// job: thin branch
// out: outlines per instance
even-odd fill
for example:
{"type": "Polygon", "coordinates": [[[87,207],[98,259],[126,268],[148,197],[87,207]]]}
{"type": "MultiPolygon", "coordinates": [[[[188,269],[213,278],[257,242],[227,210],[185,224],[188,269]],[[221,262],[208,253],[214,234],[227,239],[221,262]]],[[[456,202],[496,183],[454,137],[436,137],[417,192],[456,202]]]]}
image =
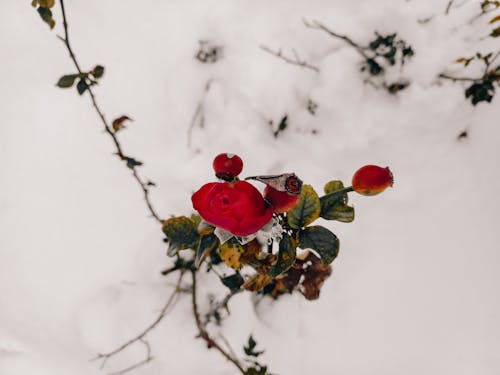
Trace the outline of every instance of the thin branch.
{"type": "Polygon", "coordinates": [[[218,351],[239,370],[241,374],[245,375],[246,371],[245,370],[236,358],[232,356],[225,350],[213,339],[210,336],[206,330],[205,326],[202,322],[198,309],[197,300],[197,290],[196,271],[191,269],[192,279],[192,305],[193,313],[197,327],[199,332],[199,336],[205,340],[207,344],[210,348],[214,348],[218,351]]]}
{"type": "MultiPolygon", "coordinates": [[[[173,306],[175,299],[179,294],[180,287],[185,270],[179,270],[179,277],[176,283],[173,291],[167,300],[160,313],[154,321],[150,324],[139,334],[118,347],[118,348],[107,353],[101,353],[91,360],[104,360],[101,364],[101,368],[104,367],[108,359],[117,354],[121,352],[128,347],[133,344],[137,342],[142,342],[149,348],[148,353],[148,357],[150,357],[150,351],[149,344],[144,340],[145,336],[155,328],[162,320],[168,313],[170,308],[173,306]]],[[[151,359],[143,361],[141,362],[145,363],[151,359]]]]}
{"type": "Polygon", "coordinates": [[[304,19],[303,21],[305,26],[312,29],[321,30],[333,37],[340,39],[344,41],[356,49],[360,55],[367,60],[371,58],[365,53],[364,48],[357,44],[351,39],[345,35],[339,34],[331,30],[321,23],[315,20],[310,23],[304,19]]]}
{"type": "Polygon", "coordinates": [[[445,13],[445,15],[448,15],[451,8],[454,2],[454,0],[449,0],[449,1],[446,8],[445,13]]]}
{"type": "MultiPolygon", "coordinates": [[[[113,131],[106,119],[98,104],[94,93],[91,87],[89,85],[85,91],[88,91],[94,108],[100,118],[106,132],[111,138],[115,146],[117,156],[127,164],[127,158],[116,135],[113,131]]],[[[140,186],[144,194],[144,198],[146,202],[149,211],[154,219],[160,223],[164,222],[159,216],[151,203],[149,195],[149,187],[148,182],[142,179],[137,172],[136,166],[128,164],[126,166],[131,169],[134,178],[140,186]]],[[[79,74],[83,74],[83,73],[76,56],[71,46],[69,38],[68,26],[64,3],[64,0],[60,0],[63,20],[64,34],[64,38],[60,38],[62,39],[76,68],[79,74]]]]}
{"type": "Polygon", "coordinates": [[[151,348],[149,344],[146,340],[139,340],[145,345],[146,349],[146,357],[144,360],[140,361],[135,364],[121,370],[109,373],[107,374],[110,375],[118,375],[123,374],[140,367],[149,362],[154,358],[151,355],[151,348]]]}
{"type": "Polygon", "coordinates": [[[261,45],[260,48],[270,54],[275,56],[289,64],[293,65],[312,70],[316,72],[320,71],[318,67],[308,63],[304,60],[301,60],[297,54],[294,49],[294,59],[291,58],[284,55],[281,50],[275,51],[268,47],[264,45],[261,45]]]}
{"type": "Polygon", "coordinates": [[[492,66],[495,61],[500,55],[500,50],[498,50],[488,62],[485,67],[485,70],[484,75],[487,75],[491,66],[492,66]]]}
{"type": "Polygon", "coordinates": [[[468,77],[455,77],[442,73],[437,77],[454,81],[461,81],[472,82],[476,82],[480,80],[481,79],[477,79],[468,77]]]}
{"type": "Polygon", "coordinates": [[[204,114],[204,101],[207,94],[210,89],[213,80],[211,77],[205,84],[203,93],[201,98],[198,103],[192,118],[189,128],[188,127],[187,144],[188,148],[192,147],[191,146],[192,140],[192,132],[197,122],[198,117],[199,119],[198,125],[199,123],[200,128],[203,128],[205,119],[204,114]]]}

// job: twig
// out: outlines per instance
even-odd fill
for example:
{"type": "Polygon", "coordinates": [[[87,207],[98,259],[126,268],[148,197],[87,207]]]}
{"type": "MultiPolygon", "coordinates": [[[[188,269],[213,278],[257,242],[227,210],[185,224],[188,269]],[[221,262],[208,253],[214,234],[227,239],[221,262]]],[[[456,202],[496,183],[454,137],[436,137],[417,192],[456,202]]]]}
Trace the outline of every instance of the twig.
{"type": "Polygon", "coordinates": [[[189,128],[188,127],[187,144],[188,148],[192,147],[191,146],[192,140],[192,132],[196,124],[197,119],[200,118],[199,122],[200,128],[203,128],[205,119],[204,114],[204,101],[207,94],[210,89],[213,80],[211,77],[205,84],[203,93],[201,98],[198,103],[192,118],[189,128]]]}
{"type": "Polygon", "coordinates": [[[135,364],[121,370],[109,373],[107,374],[110,375],[120,375],[140,367],[149,362],[154,358],[151,355],[151,348],[149,344],[146,340],[139,340],[145,345],[146,349],[146,357],[144,360],[140,361],[135,364]]]}
{"type": "Polygon", "coordinates": [[[243,292],[243,289],[232,289],[224,298],[224,299],[219,302],[213,306],[212,306],[210,311],[209,311],[207,315],[206,313],[207,319],[204,323],[205,326],[208,322],[208,318],[214,314],[217,311],[222,308],[224,308],[229,314],[230,312],[229,311],[228,304],[232,297],[233,297],[237,294],[243,292]]]}
{"type": "Polygon", "coordinates": [[[448,15],[451,8],[454,2],[454,0],[450,0],[447,5],[445,12],[445,15],[448,15]]]}
{"type": "Polygon", "coordinates": [[[437,77],[454,81],[459,81],[476,82],[480,80],[481,79],[477,79],[468,77],[455,77],[442,73],[437,77]]]}
{"type": "Polygon", "coordinates": [[[305,26],[312,29],[321,30],[333,37],[340,39],[344,41],[356,49],[362,56],[364,58],[367,60],[371,58],[367,55],[362,47],[356,43],[351,39],[345,35],[337,34],[339,33],[334,32],[321,23],[315,20],[310,23],[304,19],[303,21],[305,26]]]}
{"type": "Polygon", "coordinates": [[[196,271],[191,269],[192,279],[192,305],[193,313],[195,320],[199,333],[199,337],[205,340],[207,344],[210,348],[214,348],[218,351],[239,370],[241,374],[245,375],[246,371],[245,370],[236,358],[232,356],[226,351],[213,339],[210,336],[206,330],[205,326],[202,322],[199,314],[197,302],[197,290],[196,271]]]}
{"type": "Polygon", "coordinates": [[[308,63],[304,60],[301,60],[295,51],[294,52],[293,50],[295,59],[293,59],[284,55],[281,50],[275,51],[268,47],[264,45],[261,45],[260,48],[270,54],[275,56],[289,64],[293,65],[312,70],[316,72],[320,71],[318,67],[308,63]]]}
{"type": "Polygon", "coordinates": [[[488,62],[485,67],[485,70],[484,75],[487,75],[490,68],[498,57],[500,56],[500,50],[498,50],[488,62]]]}
{"type": "MultiPolygon", "coordinates": [[[[123,161],[127,163],[127,158],[118,139],[106,119],[98,104],[94,92],[89,85],[85,91],[88,91],[94,108],[100,118],[106,132],[111,138],[115,146],[117,156],[123,161]]],[[[143,192],[147,207],[153,218],[160,223],[163,222],[154,208],[150,200],[148,182],[142,179],[139,175],[135,166],[126,164],[132,171],[133,177],[140,186],[143,192]]],[[[64,0],[60,0],[63,20],[64,34],[66,35],[62,39],[77,70],[79,74],[83,74],[76,56],[70,44],[67,19],[65,11],[64,0]]]]}
{"type": "Polygon", "coordinates": [[[137,342],[142,342],[147,346],[148,350],[148,358],[141,363],[143,364],[148,362],[151,360],[150,349],[149,344],[144,340],[145,336],[155,328],[162,320],[166,316],[173,304],[177,295],[178,297],[181,282],[184,275],[185,270],[179,270],[179,277],[175,285],[175,287],[172,293],[167,300],[160,313],[154,321],[145,329],[139,334],[126,342],[114,350],[107,353],[101,353],[91,360],[102,360],[101,367],[102,369],[104,367],[108,359],[122,351],[131,345],[137,342]]]}

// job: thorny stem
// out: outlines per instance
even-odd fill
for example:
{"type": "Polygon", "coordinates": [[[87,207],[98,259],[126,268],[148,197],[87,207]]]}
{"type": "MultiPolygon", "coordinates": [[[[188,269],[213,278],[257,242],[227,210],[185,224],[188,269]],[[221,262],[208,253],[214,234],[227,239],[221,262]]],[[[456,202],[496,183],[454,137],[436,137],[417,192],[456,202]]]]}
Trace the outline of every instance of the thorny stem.
{"type": "Polygon", "coordinates": [[[331,30],[321,23],[315,20],[310,23],[304,19],[303,21],[305,26],[312,29],[321,30],[333,37],[340,39],[344,41],[350,45],[355,48],[361,56],[367,60],[371,59],[367,55],[362,47],[356,43],[351,39],[345,35],[339,34],[331,30]]]}
{"type": "Polygon", "coordinates": [[[312,70],[316,72],[320,71],[318,67],[308,63],[304,60],[301,60],[295,51],[294,52],[294,59],[291,58],[284,55],[281,50],[275,51],[268,47],[261,44],[260,48],[266,52],[277,57],[282,60],[289,64],[293,65],[312,70]]]}
{"type": "Polygon", "coordinates": [[[197,300],[197,288],[196,271],[191,269],[192,279],[192,302],[193,314],[195,318],[196,325],[198,329],[199,333],[199,337],[205,340],[209,348],[214,348],[218,351],[239,370],[241,374],[245,375],[246,373],[245,369],[241,365],[237,359],[232,356],[225,350],[212,338],[210,336],[206,330],[205,325],[202,323],[198,309],[197,300]]]}
{"type": "MultiPolygon", "coordinates": [[[[93,91],[89,85],[86,91],[88,91],[94,108],[99,116],[104,127],[105,132],[110,136],[115,146],[116,154],[120,159],[126,163],[127,160],[123,151],[120,143],[116,135],[113,131],[106,119],[98,104],[93,91]]],[[[148,183],[139,176],[136,166],[130,165],[126,166],[132,170],[132,174],[134,178],[140,186],[143,192],[148,209],[154,219],[160,223],[163,222],[152,205],[150,200],[148,183]]],[[[83,74],[82,70],[70,44],[67,19],[64,4],[64,0],[60,0],[63,20],[64,33],[65,35],[63,41],[76,68],[79,74],[83,74]]]]}
{"type": "Polygon", "coordinates": [[[147,358],[144,360],[132,366],[114,373],[112,374],[121,374],[148,362],[152,359],[150,346],[145,339],[146,335],[154,329],[162,320],[167,314],[175,301],[175,297],[179,294],[180,287],[185,270],[181,269],[179,273],[179,276],[172,293],[163,307],[160,313],[152,323],[138,335],[124,343],[114,350],[107,353],[98,354],[93,360],[102,359],[101,368],[104,367],[108,359],[117,354],[136,342],[141,342],[147,347],[147,358]]]}

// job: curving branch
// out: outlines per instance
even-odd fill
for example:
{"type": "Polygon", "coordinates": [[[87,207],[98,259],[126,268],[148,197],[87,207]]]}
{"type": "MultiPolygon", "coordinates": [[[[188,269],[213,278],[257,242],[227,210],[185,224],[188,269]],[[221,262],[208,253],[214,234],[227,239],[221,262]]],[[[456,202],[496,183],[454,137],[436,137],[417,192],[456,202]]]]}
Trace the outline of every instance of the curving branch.
{"type": "Polygon", "coordinates": [[[214,348],[218,351],[229,361],[238,369],[241,374],[246,375],[246,371],[245,370],[237,359],[221,347],[209,334],[206,329],[206,325],[202,323],[198,308],[197,301],[197,275],[195,270],[191,270],[192,278],[192,306],[193,314],[195,318],[196,325],[199,331],[198,336],[199,337],[206,341],[209,348],[214,348]]]}
{"type": "Polygon", "coordinates": [[[180,292],[180,287],[184,274],[185,270],[180,270],[178,279],[176,283],[173,291],[167,300],[160,313],[154,321],[150,324],[139,334],[108,353],[101,353],[91,360],[102,360],[100,368],[102,369],[110,358],[121,352],[130,346],[138,342],[140,342],[145,345],[147,351],[145,359],[131,366],[119,371],[112,373],[108,375],[116,374],[122,374],[138,367],[152,360],[151,349],[149,344],[145,338],[163,319],[168,313],[175,302],[180,292]]]}
{"type": "Polygon", "coordinates": [[[323,31],[335,38],[340,39],[352,46],[361,56],[367,60],[371,58],[365,53],[365,48],[362,47],[347,36],[345,35],[339,34],[326,27],[326,26],[318,21],[314,20],[311,23],[304,19],[303,18],[303,22],[306,27],[309,28],[323,31]]]}
{"type": "MultiPolygon", "coordinates": [[[[89,85],[86,90],[90,96],[92,104],[100,119],[104,127],[105,132],[109,135],[113,142],[115,147],[115,154],[124,162],[126,166],[132,170],[132,175],[142,190],[147,207],[151,215],[157,222],[162,223],[163,221],[157,213],[152,204],[149,195],[151,183],[143,179],[139,174],[137,170],[137,166],[130,163],[130,158],[126,156],[120,143],[115,133],[110,126],[98,104],[94,93],[91,87],[89,85]]],[[[61,38],[64,43],[72,61],[79,74],[84,74],[70,43],[68,28],[68,24],[64,4],[64,0],[60,0],[60,3],[62,12],[64,32],[64,38],[61,38]]]]}
{"type": "Polygon", "coordinates": [[[270,54],[275,56],[289,64],[312,70],[319,73],[320,69],[318,67],[311,64],[304,60],[301,60],[295,50],[293,50],[294,55],[294,59],[286,56],[282,52],[280,48],[277,52],[268,47],[264,45],[261,45],[260,48],[264,51],[270,54]]]}

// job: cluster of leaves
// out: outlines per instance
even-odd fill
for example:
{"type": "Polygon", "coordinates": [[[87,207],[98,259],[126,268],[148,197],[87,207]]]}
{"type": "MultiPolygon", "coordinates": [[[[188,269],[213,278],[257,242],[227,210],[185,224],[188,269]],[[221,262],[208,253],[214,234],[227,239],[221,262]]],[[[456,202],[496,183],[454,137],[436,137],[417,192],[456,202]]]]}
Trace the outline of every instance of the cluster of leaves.
{"type": "Polygon", "coordinates": [[[98,84],[98,80],[104,75],[104,66],[98,65],[91,70],[87,72],[63,75],[58,81],[55,85],[61,88],[69,88],[73,86],[76,80],[78,80],[76,87],[78,94],[82,95],[88,88],[94,85],[98,84]]]}
{"type": "Polygon", "coordinates": [[[321,285],[331,273],[330,265],[339,253],[339,241],[336,235],[325,227],[311,224],[319,218],[344,222],[351,222],[354,218],[354,208],[348,205],[348,191],[340,181],[335,180],[327,183],[324,188],[325,195],[319,197],[311,185],[304,185],[297,204],[287,213],[274,216],[283,230],[276,250],[273,245],[262,244],[255,238],[246,243],[240,238],[233,237],[222,243],[214,232],[216,228],[203,222],[198,215],[173,217],[164,222],[163,229],[169,247],[167,253],[172,256],[183,250],[190,249],[194,250],[192,257],[196,269],[206,260],[208,270],[222,262],[236,272],[229,276],[221,277],[221,282],[234,293],[243,290],[261,293],[276,298],[285,293],[291,293],[296,289],[309,300],[318,299],[321,285]],[[254,271],[250,274],[241,274],[245,266],[254,271]]]}
{"type": "MultiPolygon", "coordinates": [[[[402,68],[407,60],[414,56],[414,49],[402,39],[398,39],[396,33],[386,35],[382,35],[375,31],[376,38],[369,43],[368,47],[363,47],[365,59],[360,71],[367,71],[371,76],[378,77],[383,76],[387,68],[398,64],[402,68]]],[[[381,84],[389,93],[394,94],[406,88],[410,83],[402,80],[390,83],[383,80],[381,84]]]]}
{"type": "Polygon", "coordinates": [[[266,351],[262,350],[256,350],[257,343],[254,338],[250,334],[247,344],[243,348],[244,352],[247,357],[246,361],[250,364],[247,368],[246,373],[249,375],[272,375],[268,371],[268,367],[265,365],[263,365],[256,359],[266,351]]]}
{"type": "Polygon", "coordinates": [[[55,0],[33,0],[31,4],[36,9],[43,21],[49,25],[50,29],[54,29],[55,23],[51,9],[52,8],[53,8],[55,4],[55,0]]]}
{"type": "Polygon", "coordinates": [[[489,53],[485,55],[477,52],[474,56],[467,58],[460,58],[455,61],[464,64],[464,67],[468,67],[471,62],[478,61],[484,64],[484,72],[483,76],[476,79],[470,79],[472,83],[465,91],[465,97],[471,100],[472,105],[476,105],[481,102],[491,102],[495,93],[495,84],[500,86],[500,65],[494,68],[490,68],[494,58],[493,53],[489,53]]]}

